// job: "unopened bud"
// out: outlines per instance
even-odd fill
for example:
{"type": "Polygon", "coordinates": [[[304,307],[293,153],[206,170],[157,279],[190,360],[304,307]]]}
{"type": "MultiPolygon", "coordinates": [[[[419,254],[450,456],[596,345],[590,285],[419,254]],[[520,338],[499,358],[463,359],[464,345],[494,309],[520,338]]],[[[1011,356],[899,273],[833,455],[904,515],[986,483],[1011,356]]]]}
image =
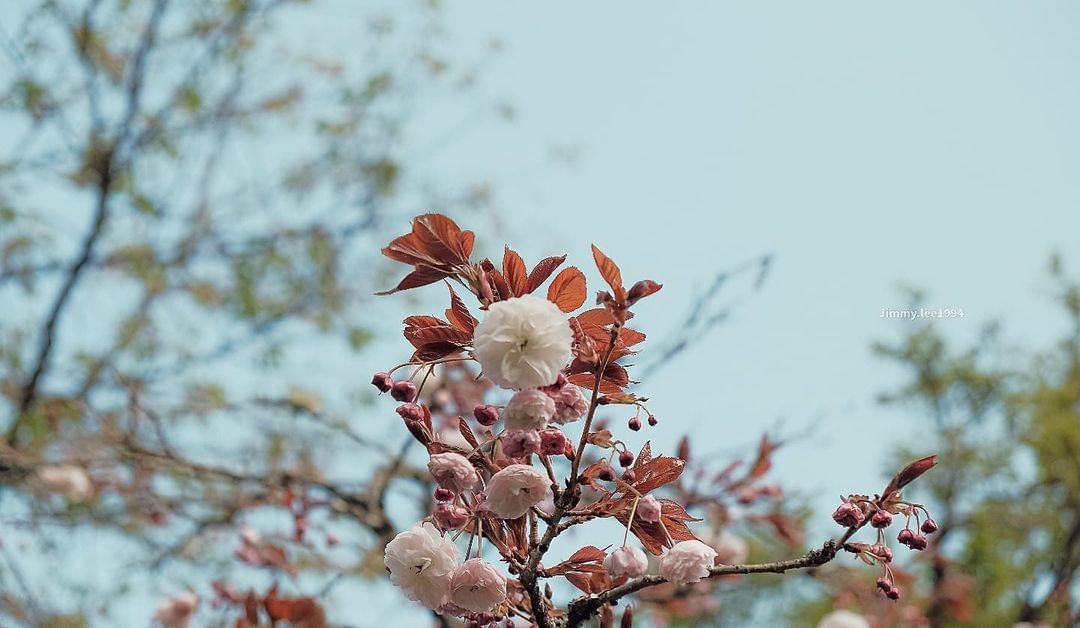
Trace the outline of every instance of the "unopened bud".
{"type": "Polygon", "coordinates": [[[892,582],[888,579],[884,577],[879,577],[876,582],[876,587],[883,593],[887,594],[891,590],[893,586],[892,582]]]}
{"type": "Polygon", "coordinates": [[[920,551],[925,550],[928,546],[928,540],[926,536],[920,535],[915,535],[911,541],[907,546],[913,550],[920,551]]]}
{"type": "Polygon", "coordinates": [[[897,536],[897,541],[903,545],[910,546],[910,544],[915,537],[914,533],[910,528],[905,528],[899,532],[897,536]]]}
{"type": "Polygon", "coordinates": [[[447,503],[438,503],[434,510],[434,516],[440,527],[444,530],[456,529],[462,526],[469,520],[469,512],[463,508],[447,503]]]}
{"type": "Polygon", "coordinates": [[[878,509],[871,517],[870,523],[872,527],[880,529],[888,527],[892,522],[892,515],[886,511],[878,509]]]}
{"type": "Polygon", "coordinates": [[[935,521],[931,518],[927,518],[921,525],[921,531],[927,534],[931,534],[936,532],[938,530],[938,526],[935,521]]]}
{"type": "Polygon", "coordinates": [[[392,378],[388,373],[382,372],[378,372],[373,375],[371,382],[380,392],[384,393],[390,391],[394,383],[392,378]]]}
{"type": "Polygon", "coordinates": [[[597,474],[597,478],[603,481],[612,481],[616,478],[614,472],[608,464],[604,464],[597,474]]]}
{"type": "Polygon", "coordinates": [[[662,511],[662,507],[659,501],[653,495],[646,495],[638,502],[636,514],[638,518],[647,523],[655,523],[660,521],[662,511]]]}
{"type": "Polygon", "coordinates": [[[658,421],[654,414],[650,414],[647,419],[649,425],[655,427],[658,423],[658,421]]]}
{"type": "Polygon", "coordinates": [[[480,425],[488,427],[495,424],[499,419],[499,414],[497,409],[490,405],[479,405],[474,408],[473,412],[474,416],[480,425]]]}
{"type": "Polygon", "coordinates": [[[404,420],[421,422],[425,419],[423,409],[418,404],[412,403],[403,403],[395,410],[404,420]]]}
{"type": "Polygon", "coordinates": [[[622,467],[628,467],[632,465],[634,461],[634,454],[628,450],[623,450],[619,455],[619,462],[622,467]]]}
{"type": "Polygon", "coordinates": [[[895,601],[899,599],[901,595],[900,589],[894,585],[890,589],[886,594],[888,598],[895,601]]]}
{"type": "Polygon", "coordinates": [[[640,419],[637,417],[633,417],[629,419],[628,424],[629,429],[633,431],[639,431],[642,426],[640,419]]]}
{"type": "Polygon", "coordinates": [[[890,548],[882,544],[876,544],[870,547],[871,554],[872,553],[886,563],[891,563],[893,559],[893,554],[890,548]]]}
{"type": "Polygon", "coordinates": [[[416,397],[417,391],[414,383],[407,380],[403,380],[394,383],[390,390],[390,394],[395,400],[405,402],[412,402],[416,397]]]}
{"type": "Polygon", "coordinates": [[[864,514],[858,506],[849,502],[844,502],[834,512],[832,516],[835,522],[842,526],[849,528],[854,528],[860,525],[864,519],[864,514]]]}
{"type": "Polygon", "coordinates": [[[624,611],[620,623],[620,628],[632,628],[633,624],[633,606],[627,606],[624,611]]]}
{"type": "Polygon", "coordinates": [[[634,483],[636,479],[636,474],[632,469],[628,469],[623,473],[622,478],[626,483],[634,483]]]}

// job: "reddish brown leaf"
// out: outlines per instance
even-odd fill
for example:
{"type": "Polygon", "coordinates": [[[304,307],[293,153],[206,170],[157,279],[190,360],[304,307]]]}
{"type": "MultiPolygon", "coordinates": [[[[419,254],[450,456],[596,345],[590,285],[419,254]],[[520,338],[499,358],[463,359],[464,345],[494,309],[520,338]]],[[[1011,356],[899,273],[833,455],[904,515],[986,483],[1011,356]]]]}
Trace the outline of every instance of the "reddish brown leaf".
{"type": "Polygon", "coordinates": [[[491,284],[493,291],[499,298],[499,300],[505,300],[514,296],[513,292],[510,287],[506,279],[500,271],[493,269],[487,272],[488,279],[491,284]]]}
{"type": "Polygon", "coordinates": [[[475,449],[479,447],[479,442],[473,431],[464,418],[458,416],[458,427],[459,431],[465,440],[475,449]]]}
{"type": "Polygon", "coordinates": [[[413,232],[422,244],[427,253],[444,265],[448,266],[468,264],[468,254],[465,250],[462,231],[454,221],[444,215],[432,213],[419,216],[413,220],[413,232]]]}
{"type": "Polygon", "coordinates": [[[446,310],[445,314],[451,323],[456,327],[466,332],[471,336],[474,332],[477,321],[471,314],[466,306],[449,283],[447,285],[450,293],[451,307],[446,310]]]}
{"type": "Polygon", "coordinates": [[[592,581],[590,575],[588,574],[577,572],[570,572],[565,574],[566,579],[578,589],[586,593],[595,593],[592,589],[592,581]]]}
{"type": "Polygon", "coordinates": [[[424,266],[420,266],[406,276],[392,289],[385,291],[377,292],[376,295],[380,296],[389,295],[398,292],[431,284],[446,278],[448,274],[438,270],[424,266]]]}
{"type": "Polygon", "coordinates": [[[504,247],[503,266],[502,272],[512,293],[516,297],[526,293],[526,289],[528,281],[525,263],[518,253],[506,246],[504,247]]]}
{"type": "Polygon", "coordinates": [[[757,456],[748,473],[747,478],[759,478],[765,475],[771,468],[771,454],[782,444],[777,441],[775,442],[770,440],[767,434],[763,434],[759,446],[757,456]]]}
{"type": "Polygon", "coordinates": [[[907,465],[892,479],[882,495],[887,496],[896,491],[900,490],[936,465],[936,455],[931,455],[919,459],[907,465]]]}
{"type": "Polygon", "coordinates": [[[592,251],[594,260],[601,275],[614,292],[618,293],[622,288],[622,283],[621,272],[617,264],[601,251],[594,245],[592,245],[592,251]]]}
{"type": "Polygon", "coordinates": [[[419,348],[431,343],[449,343],[459,346],[468,345],[472,340],[472,335],[448,324],[420,327],[405,327],[404,336],[414,347],[419,348]]]}
{"type": "Polygon", "coordinates": [[[627,293],[627,300],[629,305],[632,305],[641,299],[659,291],[663,286],[655,281],[647,280],[642,280],[635,283],[627,293]]]}
{"type": "Polygon", "coordinates": [[[531,293],[541,286],[550,276],[565,260],[567,256],[564,255],[556,257],[549,257],[542,260],[535,266],[529,274],[526,285],[525,293],[531,293]]]}
{"type": "Polygon", "coordinates": [[[564,562],[573,563],[581,563],[601,561],[606,557],[607,553],[603,550],[591,545],[587,545],[577,551],[564,562]]]}
{"type": "Polygon", "coordinates": [[[418,363],[431,362],[461,352],[463,349],[458,344],[446,342],[431,342],[419,347],[413,354],[410,359],[410,363],[418,363]]]}
{"type": "Polygon", "coordinates": [[[587,295],[585,276],[577,267],[568,267],[560,272],[552,281],[548,289],[547,298],[558,306],[560,310],[567,313],[575,310],[584,303],[587,295]]]}
{"type": "Polygon", "coordinates": [[[660,456],[651,460],[635,470],[636,478],[634,486],[640,493],[644,494],[675,481],[682,473],[685,468],[685,463],[681,459],[664,456],[660,456]]]}
{"type": "MultiPolygon", "coordinates": [[[[591,373],[579,373],[568,376],[568,381],[574,384],[591,391],[595,386],[595,375],[591,373]]],[[[604,394],[617,394],[622,392],[622,388],[618,385],[607,379],[602,379],[599,387],[599,391],[604,394]]]]}
{"type": "Polygon", "coordinates": [[[273,586],[262,603],[272,621],[285,621],[295,628],[322,628],[326,626],[324,614],[322,608],[313,598],[307,597],[285,598],[277,597],[277,585],[273,586]]]}

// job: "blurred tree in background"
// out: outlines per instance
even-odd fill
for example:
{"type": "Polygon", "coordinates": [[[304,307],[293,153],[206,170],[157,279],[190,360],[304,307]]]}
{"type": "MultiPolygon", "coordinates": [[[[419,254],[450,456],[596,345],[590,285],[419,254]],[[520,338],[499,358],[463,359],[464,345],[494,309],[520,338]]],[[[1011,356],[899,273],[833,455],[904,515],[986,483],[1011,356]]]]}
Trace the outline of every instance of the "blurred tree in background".
{"type": "Polygon", "coordinates": [[[244,536],[242,561],[294,574],[297,562],[329,579],[360,568],[362,553],[394,533],[382,505],[391,478],[410,473],[393,443],[382,443],[376,430],[358,428],[368,383],[346,370],[371,340],[377,319],[370,295],[385,284],[374,244],[422,205],[460,211],[485,206],[485,189],[446,190],[434,187],[410,163],[405,141],[416,102],[463,98],[473,80],[472,68],[452,68],[436,52],[441,33],[434,5],[390,5],[369,16],[349,11],[357,44],[350,58],[313,53],[319,42],[295,41],[332,24],[334,16],[292,0],[46,0],[5,6],[0,22],[0,149],[0,428],[0,625],[81,625],[98,619],[119,626],[127,594],[157,597],[179,593],[203,572],[220,577],[234,567],[238,525],[259,510],[294,520],[296,535],[281,540],[244,536]],[[357,534],[337,540],[326,527],[334,518],[350,522],[357,534]],[[333,388],[318,390],[318,373],[337,372],[333,388]],[[327,558],[337,543],[352,550],[327,558]]]}
{"type": "MultiPolygon", "coordinates": [[[[1068,277],[1059,258],[1052,258],[1053,299],[1066,317],[1066,333],[1056,345],[1045,349],[1007,346],[996,323],[987,324],[978,338],[966,347],[951,346],[941,329],[950,323],[914,322],[899,341],[874,345],[875,353],[905,368],[909,380],[896,391],[882,396],[880,401],[911,409],[909,442],[896,453],[897,460],[928,448],[938,451],[940,463],[912,497],[925,502],[935,514],[940,528],[927,550],[904,566],[911,593],[895,604],[851,585],[866,576],[858,567],[820,573],[830,599],[812,603],[818,616],[835,606],[855,609],[876,620],[876,626],[953,626],[1006,627],[1016,625],[1074,626],[1080,617],[1077,598],[1080,581],[1080,285],[1068,277]]],[[[910,290],[911,308],[924,305],[924,294],[910,290]]]]}

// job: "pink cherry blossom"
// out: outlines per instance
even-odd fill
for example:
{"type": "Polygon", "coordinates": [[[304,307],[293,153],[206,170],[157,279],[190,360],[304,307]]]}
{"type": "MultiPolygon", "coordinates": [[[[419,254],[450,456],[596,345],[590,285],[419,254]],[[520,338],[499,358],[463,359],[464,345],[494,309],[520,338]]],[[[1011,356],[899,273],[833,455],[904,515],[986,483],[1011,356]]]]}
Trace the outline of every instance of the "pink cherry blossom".
{"type": "Polygon", "coordinates": [[[490,612],[507,597],[506,578],[490,563],[479,558],[474,558],[467,561],[454,572],[452,577],[450,603],[474,613],[490,612]]]}
{"type": "Polygon", "coordinates": [[[539,453],[542,441],[540,433],[534,430],[508,430],[501,435],[503,446],[503,453],[509,457],[514,458],[523,458],[529,455],[539,453]]]}
{"type": "Polygon", "coordinates": [[[554,422],[563,425],[576,421],[587,413],[589,405],[579,387],[567,381],[555,391],[547,391],[555,403],[555,412],[552,418],[554,422]]]}
{"type": "Polygon", "coordinates": [[[617,578],[623,576],[634,578],[645,574],[648,568],[648,561],[644,552],[639,548],[631,546],[623,546],[608,554],[604,561],[604,566],[611,578],[617,578]]]}
{"type": "Polygon", "coordinates": [[[431,609],[437,609],[449,600],[452,574],[461,563],[457,549],[449,538],[443,536],[432,523],[425,523],[398,534],[385,548],[384,563],[390,574],[390,580],[410,598],[431,609]]]}
{"type": "Polygon", "coordinates": [[[697,582],[706,577],[717,556],[717,552],[701,541],[695,539],[678,542],[659,560],[659,572],[660,576],[677,585],[683,585],[697,582]]]}
{"type": "Polygon", "coordinates": [[[519,391],[512,396],[504,411],[505,425],[508,430],[539,430],[544,429],[555,413],[555,403],[550,396],[537,389],[527,389],[519,391]]]}
{"type": "Polygon", "coordinates": [[[478,483],[478,477],[474,468],[465,456],[457,453],[450,452],[431,455],[428,464],[428,469],[439,486],[458,493],[468,490],[472,490],[478,483]]]}
{"type": "Polygon", "coordinates": [[[489,510],[501,518],[510,519],[520,517],[532,507],[549,496],[551,492],[549,482],[540,472],[528,465],[513,464],[494,474],[488,484],[486,492],[486,503],[489,510]]]}

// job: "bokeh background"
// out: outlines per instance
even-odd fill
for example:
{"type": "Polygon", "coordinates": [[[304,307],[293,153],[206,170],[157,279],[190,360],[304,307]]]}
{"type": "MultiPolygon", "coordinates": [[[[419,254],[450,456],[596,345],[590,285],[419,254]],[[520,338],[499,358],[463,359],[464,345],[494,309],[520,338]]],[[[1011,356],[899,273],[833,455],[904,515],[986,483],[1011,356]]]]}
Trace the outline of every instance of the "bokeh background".
{"type": "MultiPolygon", "coordinates": [[[[444,309],[441,290],[375,299],[402,274],[377,254],[418,212],[441,211],[477,233],[481,253],[496,256],[507,241],[529,261],[565,252],[591,275],[588,244],[600,245],[630,277],[649,277],[665,284],[634,320],[649,336],[636,371],[661,423],[646,436],[667,452],[689,433],[699,455],[719,460],[749,456],[765,430],[784,440],[772,472],[804,515],[808,545],[830,536],[837,495],[879,490],[903,455],[953,451],[958,484],[915,490],[915,499],[955,504],[957,533],[937,551],[957,564],[969,610],[934,625],[1012,625],[1023,620],[1064,626],[1077,607],[1080,504],[1080,440],[1075,280],[1080,228],[1080,57],[1076,3],[685,3],[671,6],[618,3],[163,2],[159,33],[140,71],[137,58],[155,2],[16,1],[0,17],[2,97],[0,175],[1,416],[8,435],[0,500],[0,618],[12,625],[145,626],[161,599],[192,587],[205,596],[196,626],[229,621],[228,609],[211,609],[213,579],[263,589],[280,574],[238,563],[232,554],[243,522],[267,533],[288,528],[289,515],[270,508],[211,508],[223,491],[195,473],[117,447],[119,430],[157,452],[156,428],[186,460],[256,475],[318,466],[320,476],[362,486],[384,458],[342,435],[339,427],[375,443],[401,440],[391,400],[374,398],[369,376],[409,357],[398,325],[404,313],[444,309]],[[34,468],[62,462],[88,467],[97,489],[89,503],[74,503],[33,487],[34,468]],[[111,164],[107,219],[50,333],[46,325],[96,218],[104,164],[111,164]],[[932,322],[882,318],[882,311],[914,304],[962,310],[964,316],[932,322]],[[56,336],[30,404],[24,395],[46,333],[56,336]],[[982,519],[1034,531],[1032,544],[979,528],[982,519]],[[147,76],[132,110],[132,76],[147,76]],[[1000,511],[1029,499],[1035,512],[1000,511]]],[[[292,594],[320,594],[333,625],[427,625],[431,617],[411,607],[359,559],[373,542],[369,532],[319,520],[343,540],[299,578],[281,580],[292,594]]],[[[768,590],[769,608],[694,620],[722,626],[771,621],[807,626],[844,595],[828,581],[768,590]]],[[[395,484],[386,510],[397,528],[416,519],[417,487],[395,484]]]]}

